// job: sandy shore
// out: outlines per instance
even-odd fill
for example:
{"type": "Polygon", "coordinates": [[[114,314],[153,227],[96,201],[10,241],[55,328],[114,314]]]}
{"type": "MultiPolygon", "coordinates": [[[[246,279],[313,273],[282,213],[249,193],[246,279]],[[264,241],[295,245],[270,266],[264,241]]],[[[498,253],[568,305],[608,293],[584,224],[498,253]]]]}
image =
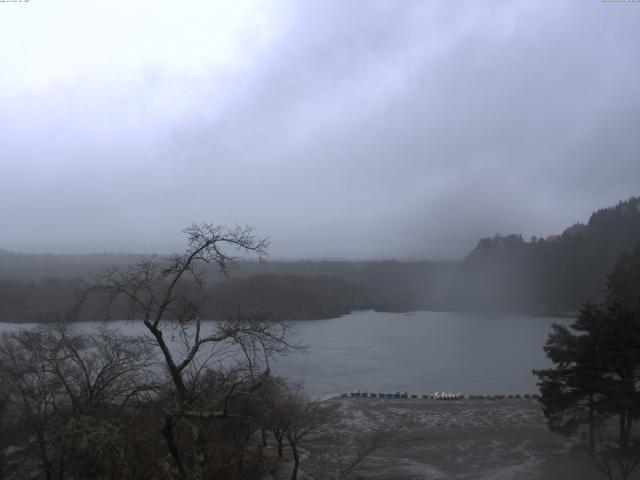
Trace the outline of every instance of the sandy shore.
{"type": "Polygon", "coordinates": [[[387,435],[383,446],[375,450],[359,468],[365,474],[372,478],[423,479],[524,479],[565,480],[576,479],[593,480],[604,478],[575,453],[576,439],[571,440],[549,432],[537,401],[521,399],[493,401],[482,400],[441,401],[417,399],[374,399],[340,398],[326,401],[340,410],[341,419],[337,427],[310,443],[308,456],[302,467],[316,479],[318,474],[339,468],[338,463],[347,464],[355,453],[371,438],[372,432],[383,430],[394,433],[387,435]]]}

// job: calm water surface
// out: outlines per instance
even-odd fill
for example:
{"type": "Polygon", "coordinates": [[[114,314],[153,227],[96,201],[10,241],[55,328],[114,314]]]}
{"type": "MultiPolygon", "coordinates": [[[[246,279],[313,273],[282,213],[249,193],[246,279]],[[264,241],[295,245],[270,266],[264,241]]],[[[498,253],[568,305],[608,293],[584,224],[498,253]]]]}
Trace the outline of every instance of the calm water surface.
{"type": "MultiPolygon", "coordinates": [[[[413,393],[432,393],[438,391],[462,392],[468,394],[529,393],[536,391],[535,379],[530,372],[534,368],[543,368],[549,365],[542,348],[553,323],[570,323],[565,319],[504,315],[470,314],[445,312],[381,313],[368,311],[353,313],[336,319],[300,322],[295,322],[298,340],[309,347],[307,352],[292,354],[275,362],[272,371],[304,382],[307,389],[318,395],[325,396],[360,388],[375,392],[393,392],[403,389],[413,393]]],[[[121,327],[131,332],[142,333],[141,324],[119,322],[121,327]]],[[[15,324],[0,324],[0,331],[21,328],[15,324]]]]}
{"type": "Polygon", "coordinates": [[[531,370],[550,365],[542,349],[553,323],[570,323],[565,319],[504,315],[468,314],[444,312],[415,312],[407,314],[366,312],[358,312],[339,318],[298,324],[300,339],[310,347],[308,353],[289,356],[276,364],[276,369],[289,377],[305,380],[305,386],[321,395],[365,388],[371,392],[392,392],[406,390],[416,393],[433,393],[437,391],[463,392],[469,394],[504,393],[529,393],[537,390],[531,370]]]}

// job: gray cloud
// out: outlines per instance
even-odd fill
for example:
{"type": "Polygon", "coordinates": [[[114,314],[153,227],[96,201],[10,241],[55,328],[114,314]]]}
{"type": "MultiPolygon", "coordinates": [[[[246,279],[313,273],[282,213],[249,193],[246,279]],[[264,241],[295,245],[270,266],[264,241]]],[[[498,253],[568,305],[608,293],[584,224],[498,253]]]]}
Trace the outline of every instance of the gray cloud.
{"type": "Polygon", "coordinates": [[[180,228],[193,221],[251,224],[272,239],[272,256],[405,257],[451,258],[463,255],[481,237],[499,232],[547,235],[587,216],[592,210],[639,193],[638,126],[640,92],[637,86],[640,6],[594,2],[309,2],[264,5],[247,10],[228,37],[231,46],[225,51],[207,30],[207,21],[225,23],[224,10],[202,10],[195,25],[171,20],[180,4],[162,4],[157,22],[144,22],[144,8],[128,21],[138,43],[106,42],[104,29],[91,34],[89,17],[83,31],[94,44],[76,52],[68,42],[54,52],[48,51],[40,22],[30,27],[29,16],[38,14],[37,1],[29,4],[30,13],[20,12],[21,27],[36,38],[21,64],[15,56],[2,56],[9,47],[1,32],[0,68],[10,73],[0,84],[1,247],[23,251],[171,250],[181,247],[180,228]],[[180,43],[179,34],[191,28],[190,41],[180,43]],[[59,61],[37,63],[50,53],[59,61]]]}

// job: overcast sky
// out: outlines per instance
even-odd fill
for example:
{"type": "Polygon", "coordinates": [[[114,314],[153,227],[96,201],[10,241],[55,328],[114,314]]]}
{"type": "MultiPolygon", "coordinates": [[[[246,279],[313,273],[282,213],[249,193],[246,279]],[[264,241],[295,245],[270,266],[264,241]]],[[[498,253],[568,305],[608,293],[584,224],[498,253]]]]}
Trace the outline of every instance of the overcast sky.
{"type": "Polygon", "coordinates": [[[0,248],[28,252],[172,251],[183,248],[182,228],[194,221],[254,225],[259,234],[272,237],[271,257],[414,258],[455,258],[463,256],[484,235],[517,232],[527,236],[555,234],[599,208],[640,193],[640,3],[611,3],[598,0],[551,1],[273,1],[97,1],[31,0],[26,3],[0,2],[0,248]]]}

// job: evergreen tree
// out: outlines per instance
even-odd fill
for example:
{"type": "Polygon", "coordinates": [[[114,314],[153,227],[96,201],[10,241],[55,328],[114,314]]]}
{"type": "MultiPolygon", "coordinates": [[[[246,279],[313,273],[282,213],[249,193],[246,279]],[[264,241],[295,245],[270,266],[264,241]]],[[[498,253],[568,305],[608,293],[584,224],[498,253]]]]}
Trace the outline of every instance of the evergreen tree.
{"type": "Polygon", "coordinates": [[[598,346],[590,332],[602,321],[603,315],[599,307],[587,302],[583,307],[575,323],[569,327],[558,325],[553,326],[554,331],[549,337],[544,347],[545,352],[554,365],[552,369],[534,370],[534,374],[538,376],[544,415],[551,430],[563,434],[572,434],[582,425],[588,425],[591,449],[594,444],[594,431],[597,418],[603,414],[605,400],[600,389],[602,382],[602,369],[601,360],[597,354],[598,346]]]}
{"type": "Polygon", "coordinates": [[[628,446],[634,419],[640,417],[640,331],[640,291],[635,287],[640,279],[640,247],[632,253],[621,256],[609,278],[606,301],[601,307],[586,302],[574,323],[568,327],[556,325],[543,348],[554,366],[549,369],[533,371],[538,376],[543,410],[551,430],[563,433],[573,433],[581,425],[589,425],[591,445],[593,447],[593,431],[597,420],[616,415],[619,419],[619,444],[623,449],[628,446]]]}

